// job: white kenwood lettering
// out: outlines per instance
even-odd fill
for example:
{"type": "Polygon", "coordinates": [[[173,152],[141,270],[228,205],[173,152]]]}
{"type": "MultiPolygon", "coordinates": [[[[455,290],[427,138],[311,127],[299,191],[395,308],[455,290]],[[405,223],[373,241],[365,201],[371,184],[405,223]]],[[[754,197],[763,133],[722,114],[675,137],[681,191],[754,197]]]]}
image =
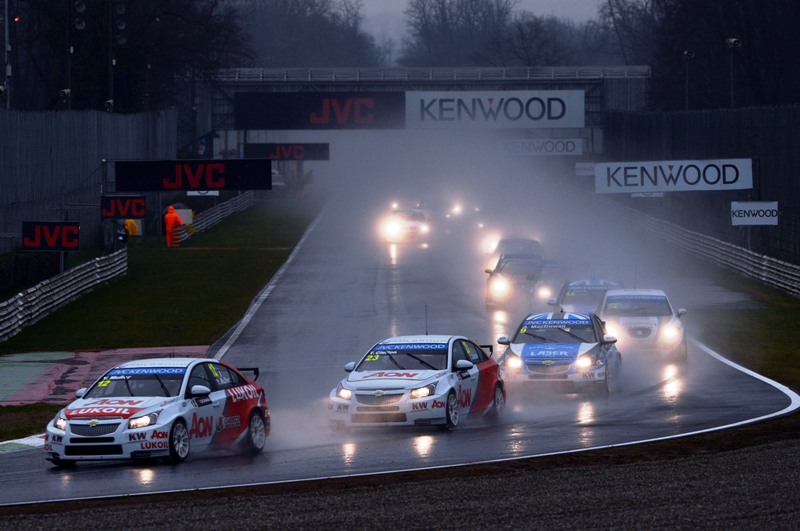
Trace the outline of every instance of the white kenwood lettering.
{"type": "Polygon", "coordinates": [[[723,159],[721,160],[632,162],[601,163],[595,164],[595,187],[597,193],[639,193],[681,191],[729,190],[752,189],[752,159],[723,159]]]}
{"type": "Polygon", "coordinates": [[[553,90],[551,91],[448,91],[434,92],[412,91],[406,92],[406,128],[444,129],[467,128],[530,128],[585,127],[585,109],[584,92],[579,90],[553,90]]]}

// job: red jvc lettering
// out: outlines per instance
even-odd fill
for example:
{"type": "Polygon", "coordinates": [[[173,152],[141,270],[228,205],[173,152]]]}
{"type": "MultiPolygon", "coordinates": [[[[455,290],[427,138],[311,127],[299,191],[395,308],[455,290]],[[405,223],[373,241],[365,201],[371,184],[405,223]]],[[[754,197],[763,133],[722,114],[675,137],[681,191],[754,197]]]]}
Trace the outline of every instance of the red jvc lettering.
{"type": "Polygon", "coordinates": [[[162,184],[165,189],[183,189],[202,190],[221,189],[225,187],[225,165],[221,163],[199,163],[195,165],[187,163],[177,163],[175,166],[175,173],[174,180],[166,179],[162,179],[162,184]],[[184,186],[184,177],[186,184],[184,186]]]}
{"type": "Polygon", "coordinates": [[[311,124],[332,124],[331,113],[337,124],[345,124],[351,121],[356,124],[370,124],[374,122],[374,115],[372,111],[374,107],[374,100],[371,98],[346,98],[341,100],[337,98],[324,98],[322,101],[322,108],[320,113],[310,113],[309,120],[311,124]]]}
{"type": "Polygon", "coordinates": [[[28,247],[46,247],[53,248],[58,247],[79,249],[79,227],[75,225],[56,225],[52,226],[44,225],[34,225],[34,232],[32,236],[27,236],[23,238],[23,246],[28,247]]]}
{"type": "Polygon", "coordinates": [[[102,209],[101,213],[103,217],[120,217],[141,218],[145,218],[145,202],[144,198],[111,198],[106,208],[102,209]]]}
{"type": "Polygon", "coordinates": [[[268,158],[274,160],[304,160],[304,146],[300,145],[277,145],[274,151],[268,154],[268,158]]]}

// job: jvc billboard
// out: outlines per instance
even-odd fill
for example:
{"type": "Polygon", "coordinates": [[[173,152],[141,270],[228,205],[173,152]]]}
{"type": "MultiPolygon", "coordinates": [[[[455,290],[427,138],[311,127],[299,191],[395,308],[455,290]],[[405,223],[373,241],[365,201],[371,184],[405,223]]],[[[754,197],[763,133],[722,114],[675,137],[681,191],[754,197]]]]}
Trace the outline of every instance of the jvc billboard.
{"type": "Polygon", "coordinates": [[[482,129],[583,128],[585,123],[584,91],[578,90],[519,91],[433,91],[381,92],[253,93],[236,93],[234,101],[235,128],[254,130],[402,129],[482,129]]]}

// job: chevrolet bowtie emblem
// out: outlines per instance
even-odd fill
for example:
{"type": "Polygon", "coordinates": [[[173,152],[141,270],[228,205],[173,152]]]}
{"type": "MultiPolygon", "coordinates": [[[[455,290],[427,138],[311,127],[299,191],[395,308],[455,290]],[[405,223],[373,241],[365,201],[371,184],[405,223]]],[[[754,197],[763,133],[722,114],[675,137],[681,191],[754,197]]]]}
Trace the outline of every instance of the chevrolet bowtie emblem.
{"type": "Polygon", "coordinates": [[[88,422],[88,423],[91,427],[95,427],[96,425],[100,424],[100,421],[96,419],[93,419],[88,422]]]}
{"type": "Polygon", "coordinates": [[[375,396],[380,396],[384,394],[384,391],[382,390],[378,390],[374,391],[374,393],[375,396]]]}
{"type": "Polygon", "coordinates": [[[553,365],[555,363],[551,360],[545,360],[543,363],[544,365],[549,366],[553,365]]]}

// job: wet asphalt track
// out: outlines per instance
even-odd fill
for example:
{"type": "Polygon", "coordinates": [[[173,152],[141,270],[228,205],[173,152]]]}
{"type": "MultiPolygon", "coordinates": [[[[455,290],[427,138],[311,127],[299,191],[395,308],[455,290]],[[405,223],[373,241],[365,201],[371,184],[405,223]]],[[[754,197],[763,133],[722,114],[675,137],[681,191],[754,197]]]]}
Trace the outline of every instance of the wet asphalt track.
{"type": "MultiPolygon", "coordinates": [[[[576,194],[562,218],[557,199],[541,202],[535,212],[509,198],[501,209],[491,204],[491,189],[480,189],[471,196],[482,212],[469,211],[459,218],[434,220],[434,236],[429,247],[414,245],[389,246],[375,238],[374,221],[393,196],[381,187],[355,178],[344,188],[332,191],[328,206],[280,276],[263,294],[241,328],[215,348],[228,361],[240,366],[259,366],[272,414],[272,430],[265,452],[252,458],[222,452],[193,456],[178,467],[159,463],[83,463],[68,471],[51,467],[39,449],[0,454],[0,484],[15,486],[1,491],[0,504],[61,500],[364,474],[508,459],[639,441],[711,429],[778,412],[790,405],[792,400],[774,387],[718,361],[692,343],[687,364],[677,365],[623,352],[623,391],[610,397],[542,392],[523,394],[510,391],[506,418],[496,427],[471,418],[452,434],[433,429],[364,430],[340,434],[329,431],[326,421],[326,397],[344,374],[343,365],[360,357],[376,340],[396,334],[460,333],[484,345],[513,330],[522,316],[518,311],[486,311],[483,297],[485,256],[478,251],[481,232],[525,216],[552,257],[569,266],[575,278],[600,277],[618,279],[631,286],[664,288],[677,306],[689,308],[685,321],[691,330],[692,313],[713,305],[749,303],[739,295],[715,286],[713,280],[683,268],[680,260],[659,250],[630,227],[595,209],[590,196],[576,194]]],[[[535,185],[537,198],[548,192],[546,187],[535,185]]]]}

